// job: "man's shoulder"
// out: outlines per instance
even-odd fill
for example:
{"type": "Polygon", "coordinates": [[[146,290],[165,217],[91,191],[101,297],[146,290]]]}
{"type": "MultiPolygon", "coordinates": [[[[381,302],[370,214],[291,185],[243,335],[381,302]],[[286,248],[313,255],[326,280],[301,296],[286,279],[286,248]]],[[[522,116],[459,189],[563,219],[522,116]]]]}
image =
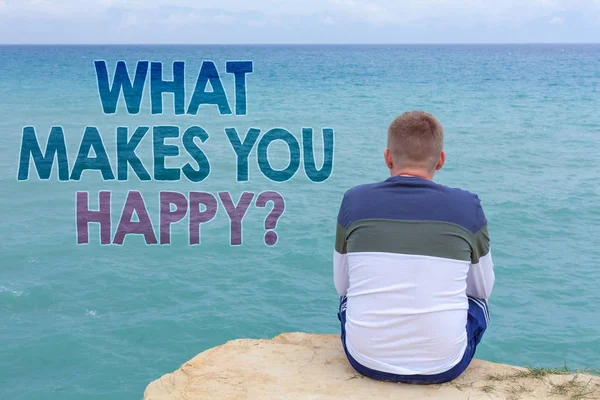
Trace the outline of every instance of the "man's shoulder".
{"type": "Polygon", "coordinates": [[[446,192],[448,196],[454,197],[457,201],[468,202],[479,203],[479,196],[475,193],[465,189],[443,185],[438,183],[433,183],[446,192]]]}
{"type": "MultiPolygon", "coordinates": [[[[476,193],[460,188],[447,186],[442,184],[431,181],[424,182],[423,189],[426,190],[430,190],[439,194],[444,195],[448,198],[453,198],[459,201],[479,203],[479,198],[476,193]]],[[[379,181],[379,182],[360,184],[348,189],[344,194],[345,197],[360,197],[378,190],[380,189],[384,189],[389,180],[379,181]]]]}
{"type": "Polygon", "coordinates": [[[344,193],[344,197],[360,196],[361,195],[369,192],[376,188],[379,184],[380,186],[382,182],[373,182],[375,183],[370,183],[360,184],[353,187],[349,189],[344,193]]]}
{"type": "Polygon", "coordinates": [[[447,206],[449,207],[449,211],[456,214],[456,220],[462,222],[459,224],[466,228],[473,233],[477,231],[487,224],[487,220],[483,211],[480,198],[476,193],[460,188],[451,187],[439,184],[436,184],[446,192],[447,198],[447,206]]]}
{"type": "Polygon", "coordinates": [[[478,195],[465,189],[446,186],[432,181],[421,180],[415,181],[388,180],[358,185],[347,190],[344,195],[344,199],[347,223],[362,219],[381,218],[385,219],[435,221],[453,223],[459,225],[473,233],[486,223],[478,195]]]}

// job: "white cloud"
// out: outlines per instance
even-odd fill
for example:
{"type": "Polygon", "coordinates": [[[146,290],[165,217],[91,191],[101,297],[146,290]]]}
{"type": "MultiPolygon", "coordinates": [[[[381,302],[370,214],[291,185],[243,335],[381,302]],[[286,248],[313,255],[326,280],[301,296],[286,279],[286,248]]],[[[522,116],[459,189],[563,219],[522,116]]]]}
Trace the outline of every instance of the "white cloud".
{"type": "Polygon", "coordinates": [[[328,0],[335,8],[338,13],[350,15],[356,18],[376,25],[381,24],[386,24],[398,26],[408,26],[415,24],[423,25],[443,23],[453,25],[492,23],[510,26],[540,18],[549,17],[554,13],[569,10],[583,13],[600,12],[600,0],[450,0],[370,0],[366,1],[354,0],[328,0]]]}
{"type": "MultiPolygon", "coordinates": [[[[408,27],[416,25],[423,27],[433,26],[443,24],[461,26],[465,24],[474,24],[497,23],[511,25],[546,16],[552,13],[566,9],[570,3],[566,0],[451,0],[403,0],[399,1],[387,0],[328,0],[329,4],[334,7],[334,11],[329,13],[334,17],[345,15],[375,25],[403,26],[408,27]]],[[[586,3],[600,0],[574,0],[586,3]]]]}
{"type": "MultiPolygon", "coordinates": [[[[179,0],[173,3],[166,0],[0,0],[0,41],[8,43],[21,40],[45,42],[64,42],[72,37],[82,41],[102,42],[108,40],[127,42],[145,40],[180,41],[182,36],[179,28],[185,28],[188,38],[202,37],[206,41],[217,38],[231,42],[258,41],[308,42],[331,39],[323,36],[324,31],[334,40],[359,42],[368,35],[368,41],[453,41],[452,34],[460,41],[480,40],[503,42],[545,38],[541,24],[554,31],[557,24],[572,25],[584,20],[588,30],[600,30],[600,0],[304,0],[300,1],[290,0],[221,0],[218,4],[211,0],[179,0]],[[33,17],[40,32],[53,32],[43,37],[35,37],[35,32],[28,35],[18,34],[15,29],[1,28],[11,21],[18,27],[33,17]],[[118,36],[106,31],[106,27],[118,24],[118,36]],[[211,30],[223,32],[213,36],[195,34],[211,30]],[[90,26],[84,34],[74,26],[90,26]],[[490,36],[480,35],[484,31],[492,32],[490,36]]],[[[564,40],[589,41],[590,34],[585,34],[582,27],[582,33],[564,40]]]]}
{"type": "Polygon", "coordinates": [[[216,14],[213,18],[214,21],[220,24],[226,24],[224,25],[232,24],[237,19],[233,16],[222,13],[216,14]]]}
{"type": "Polygon", "coordinates": [[[549,24],[556,25],[563,24],[564,20],[564,18],[558,17],[554,17],[548,21],[549,24]]]}
{"type": "Polygon", "coordinates": [[[268,23],[264,20],[250,19],[246,22],[249,27],[262,27],[266,25],[268,23]]]}
{"type": "Polygon", "coordinates": [[[329,0],[334,4],[339,7],[342,12],[346,12],[354,15],[366,20],[367,21],[374,24],[384,24],[393,22],[393,15],[385,8],[373,2],[366,2],[354,0],[329,0]]]}
{"type": "Polygon", "coordinates": [[[168,16],[161,21],[169,25],[182,26],[189,25],[202,22],[205,18],[200,14],[196,12],[187,12],[189,13],[181,12],[173,12],[168,14],[168,16]]]}
{"type": "Polygon", "coordinates": [[[335,25],[335,20],[330,16],[325,16],[320,19],[323,24],[326,25],[335,25]]]}
{"type": "Polygon", "coordinates": [[[0,0],[0,12],[3,11],[11,16],[16,17],[42,16],[60,19],[67,19],[77,17],[93,17],[102,15],[109,6],[113,0],[88,0],[84,1],[70,0],[0,0]]]}
{"type": "Polygon", "coordinates": [[[416,22],[440,21],[463,22],[498,21],[502,22],[521,21],[535,18],[548,17],[553,13],[570,9],[584,13],[593,12],[600,12],[600,0],[413,0],[305,0],[301,1],[257,0],[250,2],[246,0],[221,0],[216,7],[213,0],[179,0],[174,7],[166,0],[0,0],[0,10],[16,16],[39,14],[56,18],[67,18],[75,16],[99,16],[111,9],[119,9],[142,13],[173,8],[187,9],[198,12],[209,9],[214,11],[217,6],[226,18],[221,18],[221,23],[232,22],[230,18],[232,14],[243,13],[257,13],[269,16],[295,16],[326,15],[337,21],[338,17],[349,16],[376,25],[386,24],[395,25],[404,25],[416,22]]]}
{"type": "Polygon", "coordinates": [[[144,19],[139,19],[136,14],[132,12],[128,12],[122,19],[117,29],[119,30],[128,29],[134,29],[144,27],[147,25],[144,19]]]}

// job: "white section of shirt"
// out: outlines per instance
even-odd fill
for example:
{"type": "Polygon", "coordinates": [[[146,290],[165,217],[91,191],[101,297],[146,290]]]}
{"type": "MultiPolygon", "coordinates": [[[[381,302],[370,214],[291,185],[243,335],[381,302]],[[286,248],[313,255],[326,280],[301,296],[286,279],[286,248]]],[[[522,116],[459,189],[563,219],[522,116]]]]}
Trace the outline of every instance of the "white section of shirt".
{"type": "Polygon", "coordinates": [[[495,278],[494,267],[491,254],[491,247],[486,255],[480,258],[478,264],[472,264],[467,275],[467,295],[474,297],[485,299],[487,300],[490,296],[495,282],[495,278]]]}
{"type": "Polygon", "coordinates": [[[348,265],[347,254],[342,254],[334,250],[333,264],[334,268],[334,283],[337,293],[341,296],[345,296],[347,292],[349,282],[348,269],[348,265]]]}
{"type": "MultiPolygon", "coordinates": [[[[466,327],[468,304],[467,295],[467,278],[471,262],[426,256],[372,252],[350,253],[344,255],[334,252],[334,282],[339,295],[347,295],[346,345],[351,356],[363,366],[379,371],[403,375],[425,374],[430,375],[445,372],[457,364],[463,356],[467,345],[466,327]]],[[[473,274],[474,281],[480,278],[473,274]]],[[[481,288],[477,282],[473,287],[481,288]]]]}

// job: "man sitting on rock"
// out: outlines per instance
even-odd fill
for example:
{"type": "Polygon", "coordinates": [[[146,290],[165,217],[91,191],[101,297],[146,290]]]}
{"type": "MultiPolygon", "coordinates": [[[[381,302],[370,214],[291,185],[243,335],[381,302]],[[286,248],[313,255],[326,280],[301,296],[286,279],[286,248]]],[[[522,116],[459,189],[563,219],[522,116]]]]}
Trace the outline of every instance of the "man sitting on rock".
{"type": "Polygon", "coordinates": [[[443,149],[443,127],[435,117],[422,111],[411,111],[398,116],[389,126],[387,148],[384,152],[385,162],[392,176],[381,182],[356,186],[345,193],[339,210],[334,257],[334,284],[341,298],[338,316],[341,322],[341,339],[349,362],[358,373],[377,380],[422,384],[442,383],[455,379],[467,368],[489,323],[488,301],[495,279],[486,218],[477,195],[463,190],[451,188],[432,182],[433,174],[444,165],[446,155],[443,149]]]}

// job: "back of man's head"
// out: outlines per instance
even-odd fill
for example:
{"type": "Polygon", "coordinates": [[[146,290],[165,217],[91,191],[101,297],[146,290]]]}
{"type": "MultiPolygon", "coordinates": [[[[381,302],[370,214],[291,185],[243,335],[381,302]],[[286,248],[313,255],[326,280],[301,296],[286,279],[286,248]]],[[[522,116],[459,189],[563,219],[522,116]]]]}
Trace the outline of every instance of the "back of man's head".
{"type": "Polygon", "coordinates": [[[395,165],[402,168],[417,168],[431,170],[435,168],[443,148],[443,128],[440,122],[431,114],[421,111],[410,111],[402,114],[392,121],[388,129],[388,141],[387,146],[391,153],[395,165]]]}

